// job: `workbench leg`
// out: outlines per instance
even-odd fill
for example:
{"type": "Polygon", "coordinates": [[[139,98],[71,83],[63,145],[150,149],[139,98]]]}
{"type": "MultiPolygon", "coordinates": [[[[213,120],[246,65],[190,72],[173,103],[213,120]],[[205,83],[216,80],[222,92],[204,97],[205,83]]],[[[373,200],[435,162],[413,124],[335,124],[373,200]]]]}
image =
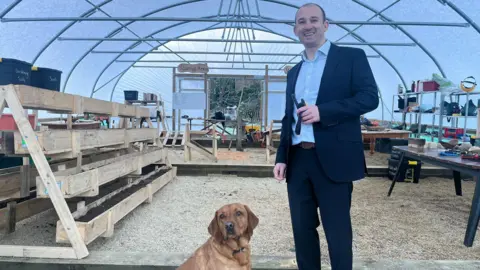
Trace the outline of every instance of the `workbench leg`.
{"type": "Polygon", "coordinates": [[[401,171],[403,170],[404,164],[403,166],[404,157],[404,153],[402,152],[400,156],[399,164],[396,172],[391,184],[390,188],[388,192],[388,196],[390,196],[393,190],[395,183],[399,176],[401,171]]]}
{"type": "MultiPolygon", "coordinates": [[[[366,157],[364,159],[364,168],[365,174],[368,178],[369,174],[368,176],[368,170],[367,166],[366,157]]],[[[270,151],[269,149],[268,152],[270,151]]]]}
{"type": "Polygon", "coordinates": [[[375,144],[376,139],[377,138],[374,137],[370,138],[370,155],[373,155],[374,154],[375,144]]]}
{"type": "Polygon", "coordinates": [[[455,188],[456,195],[461,196],[462,196],[462,189],[461,176],[460,172],[456,171],[453,171],[453,175],[455,188]]]}
{"type": "Polygon", "coordinates": [[[472,247],[479,221],[480,215],[480,188],[479,177],[478,175],[473,177],[476,182],[476,184],[470,213],[467,225],[467,228],[464,241],[464,245],[468,247],[472,247]]]}

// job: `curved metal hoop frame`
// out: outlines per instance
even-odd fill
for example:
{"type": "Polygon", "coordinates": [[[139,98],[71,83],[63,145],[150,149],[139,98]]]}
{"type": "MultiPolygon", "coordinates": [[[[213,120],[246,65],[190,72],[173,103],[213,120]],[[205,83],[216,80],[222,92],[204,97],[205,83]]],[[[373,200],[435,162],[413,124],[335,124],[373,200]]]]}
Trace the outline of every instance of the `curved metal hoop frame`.
{"type": "MultiPolygon", "coordinates": [[[[440,4],[448,6],[459,15],[467,22],[480,34],[480,27],[458,7],[449,0],[437,0],[440,4]]],[[[447,77],[441,66],[435,58],[427,49],[424,45],[417,40],[401,27],[396,25],[396,27],[422,49],[427,56],[432,60],[444,77],[447,77]]],[[[41,55],[46,51],[57,38],[75,24],[75,22],[71,22],[56,34],[46,43],[34,58],[32,62],[36,62],[41,55]]],[[[186,0],[157,9],[145,14],[140,17],[147,17],[156,13],[170,9],[175,7],[187,5],[206,0],[186,0]]],[[[61,91],[66,91],[66,86],[71,75],[80,62],[98,46],[104,41],[99,41],[93,46],[81,57],[76,62],[68,74],[61,91]]],[[[393,63],[372,45],[367,45],[379,55],[397,74],[405,87],[407,86],[402,76],[393,63]]],[[[113,2],[115,0],[105,0],[82,14],[81,17],[89,17],[99,8],[113,2]]],[[[120,53],[115,59],[108,63],[100,73],[95,82],[91,92],[91,96],[103,86],[96,90],[94,90],[99,80],[104,73],[123,53],[120,53]]],[[[391,19],[382,14],[377,10],[358,0],[353,1],[366,9],[377,14],[384,19],[388,21],[392,21],[391,19]]],[[[108,81],[107,84],[118,77],[117,81],[112,89],[110,100],[112,99],[116,86],[123,76],[133,65],[133,64],[108,81]]],[[[4,17],[19,4],[21,3],[21,0],[16,0],[0,13],[0,18],[4,17]]],[[[279,0],[260,0],[260,1],[273,3],[297,9],[299,6],[279,0]]],[[[171,25],[146,36],[145,39],[168,29],[188,23],[189,22],[182,22],[171,25]]],[[[115,36],[121,29],[137,21],[133,20],[120,27],[112,31],[106,36],[107,38],[115,36]]],[[[218,23],[209,27],[188,33],[185,33],[179,36],[180,37],[190,34],[201,32],[211,29],[217,29],[222,27],[215,27],[218,23]]],[[[276,32],[263,29],[254,28],[258,31],[266,31],[292,40],[294,39],[276,32]]],[[[355,33],[351,32],[350,35],[361,42],[366,43],[365,39],[355,33]]],[[[252,18],[269,19],[273,19],[267,17],[251,15],[252,18]]],[[[167,44],[166,43],[159,43],[159,46],[152,46],[152,50],[156,49],[167,44]]],[[[352,31],[343,25],[339,24],[338,26],[348,32],[352,31]]],[[[123,51],[126,52],[139,43],[136,42],[123,51]]],[[[218,17],[218,15],[205,17],[205,18],[218,17]]],[[[261,28],[267,28],[262,25],[258,24],[261,28]]],[[[145,54],[138,58],[140,59],[147,55],[145,54]]]]}

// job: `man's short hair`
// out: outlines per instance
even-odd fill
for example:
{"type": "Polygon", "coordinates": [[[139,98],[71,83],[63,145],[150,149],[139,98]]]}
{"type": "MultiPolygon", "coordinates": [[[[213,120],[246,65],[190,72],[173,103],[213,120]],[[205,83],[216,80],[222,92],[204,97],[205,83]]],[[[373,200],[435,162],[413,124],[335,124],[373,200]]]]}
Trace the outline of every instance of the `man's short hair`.
{"type": "Polygon", "coordinates": [[[298,15],[298,10],[299,10],[304,7],[311,6],[315,6],[319,8],[321,10],[323,18],[323,22],[327,21],[326,20],[326,15],[324,9],[318,4],[310,2],[311,3],[302,4],[304,5],[300,6],[295,15],[295,21],[296,23],[297,13],[298,15]]]}

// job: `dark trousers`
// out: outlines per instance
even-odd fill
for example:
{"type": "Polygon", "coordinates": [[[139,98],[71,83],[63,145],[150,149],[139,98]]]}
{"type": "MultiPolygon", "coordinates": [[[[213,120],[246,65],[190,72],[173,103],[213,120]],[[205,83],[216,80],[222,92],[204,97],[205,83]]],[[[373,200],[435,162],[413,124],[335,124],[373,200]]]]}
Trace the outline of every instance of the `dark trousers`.
{"type": "MultiPolygon", "coordinates": [[[[352,232],[350,212],[353,183],[336,183],[330,180],[321,168],[315,149],[305,149],[292,147],[287,168],[287,186],[297,263],[300,270],[315,269],[321,269],[320,244],[317,229],[320,224],[317,210],[320,209],[320,215],[327,242],[332,270],[352,270],[353,259],[352,248],[352,232]]],[[[339,169],[348,170],[348,164],[339,165],[339,169]]]]}

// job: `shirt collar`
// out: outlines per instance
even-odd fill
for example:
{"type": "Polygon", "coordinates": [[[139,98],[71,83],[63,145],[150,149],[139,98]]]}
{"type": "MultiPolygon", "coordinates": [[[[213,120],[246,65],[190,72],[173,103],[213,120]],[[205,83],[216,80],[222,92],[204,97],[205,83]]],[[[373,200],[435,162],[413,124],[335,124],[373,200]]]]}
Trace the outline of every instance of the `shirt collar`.
{"type": "Polygon", "coordinates": [[[317,60],[319,55],[319,52],[326,56],[327,56],[331,45],[331,42],[327,39],[325,43],[318,49],[316,55],[315,53],[315,58],[312,60],[308,60],[307,56],[306,58],[305,50],[302,52],[301,57],[302,55],[302,60],[308,62],[313,62],[317,60]]]}

